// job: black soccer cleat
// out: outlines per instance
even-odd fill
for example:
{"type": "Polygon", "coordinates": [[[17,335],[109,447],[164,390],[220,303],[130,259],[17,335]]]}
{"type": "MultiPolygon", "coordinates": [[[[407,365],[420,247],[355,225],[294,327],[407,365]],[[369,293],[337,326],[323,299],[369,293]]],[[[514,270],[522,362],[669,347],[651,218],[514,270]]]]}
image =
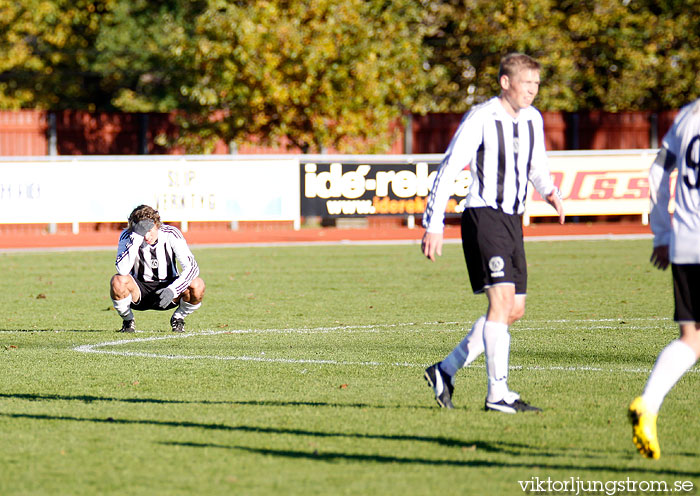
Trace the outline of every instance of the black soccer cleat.
{"type": "Polygon", "coordinates": [[[511,402],[507,402],[505,398],[497,402],[490,402],[486,399],[484,409],[487,411],[497,411],[499,412],[513,414],[521,412],[541,412],[542,410],[521,400],[517,394],[512,393],[511,402]]]}
{"type": "Polygon", "coordinates": [[[180,319],[176,318],[173,316],[170,320],[171,327],[173,332],[176,332],[181,333],[185,331],[185,323],[184,319],[180,319]]]}
{"type": "Polygon", "coordinates": [[[123,324],[121,329],[116,332],[134,333],[136,331],[134,318],[130,320],[123,320],[123,324]]]}
{"type": "Polygon", "coordinates": [[[454,407],[451,400],[454,388],[451,377],[440,369],[439,364],[433,364],[425,370],[424,377],[425,379],[434,391],[436,401],[440,407],[452,409],[454,407]]]}

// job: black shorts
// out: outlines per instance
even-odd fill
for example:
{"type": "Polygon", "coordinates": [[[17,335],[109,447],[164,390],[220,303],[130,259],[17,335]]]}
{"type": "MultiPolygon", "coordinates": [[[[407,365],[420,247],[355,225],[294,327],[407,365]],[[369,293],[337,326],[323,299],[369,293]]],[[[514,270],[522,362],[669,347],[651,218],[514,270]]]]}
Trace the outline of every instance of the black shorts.
{"type": "Polygon", "coordinates": [[[481,208],[468,208],[463,211],[461,233],[463,250],[471,284],[474,293],[482,293],[486,289],[494,285],[507,283],[514,284],[516,294],[525,295],[527,288],[527,267],[524,247],[521,216],[507,214],[499,210],[485,207],[481,208]]]}
{"type": "Polygon", "coordinates": [[[160,307],[160,297],[155,293],[160,289],[167,287],[174,281],[172,280],[157,281],[147,282],[141,281],[133,278],[140,290],[141,296],[138,303],[132,303],[131,306],[132,310],[137,310],[141,311],[146,310],[167,310],[175,307],[179,304],[175,302],[170,303],[166,308],[160,307]]]}
{"type": "Polygon", "coordinates": [[[700,264],[684,264],[682,265],[672,264],[672,270],[674,285],[674,299],[675,303],[674,320],[680,323],[700,323],[700,264]]]}

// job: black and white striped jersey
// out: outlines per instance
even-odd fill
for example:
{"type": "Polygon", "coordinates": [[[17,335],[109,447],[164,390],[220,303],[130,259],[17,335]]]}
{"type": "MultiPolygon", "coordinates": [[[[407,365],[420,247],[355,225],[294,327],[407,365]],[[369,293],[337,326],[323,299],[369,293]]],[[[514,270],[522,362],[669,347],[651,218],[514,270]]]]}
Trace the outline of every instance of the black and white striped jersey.
{"type": "Polygon", "coordinates": [[[430,232],[443,232],[445,209],[452,192],[456,175],[469,165],[472,179],[465,202],[465,208],[488,207],[500,210],[508,214],[523,214],[529,179],[544,198],[556,189],[549,172],[544,141],[544,128],[541,114],[533,106],[520,110],[517,120],[509,115],[497,96],[472,108],[463,118],[445,154],[432,187],[423,219],[423,226],[430,232]]]}
{"type": "Polygon", "coordinates": [[[670,260],[676,264],[700,264],[700,99],[681,108],[671,128],[664,137],[660,151],[650,169],[649,176],[651,204],[650,222],[654,236],[654,246],[670,245],[670,260]],[[672,221],[668,212],[670,197],[670,173],[678,168],[675,195],[675,205],[672,221]]]}
{"type": "Polygon", "coordinates": [[[119,241],[116,262],[117,273],[121,275],[131,274],[135,279],[145,282],[158,281],[173,281],[168,286],[177,296],[187,289],[192,281],[199,275],[199,269],[195,259],[189,248],[185,239],[180,230],[173,226],[161,225],[158,231],[158,238],[155,244],[149,245],[142,236],[138,235],[127,229],[122,232],[119,241]],[[177,263],[179,263],[182,272],[178,271],[177,263]]]}

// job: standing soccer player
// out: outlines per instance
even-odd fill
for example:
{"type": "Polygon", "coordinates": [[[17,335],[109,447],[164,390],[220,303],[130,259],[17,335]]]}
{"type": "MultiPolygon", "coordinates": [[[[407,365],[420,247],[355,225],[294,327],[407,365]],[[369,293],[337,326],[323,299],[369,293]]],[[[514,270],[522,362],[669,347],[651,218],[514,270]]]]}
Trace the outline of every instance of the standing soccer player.
{"type": "Polygon", "coordinates": [[[181,232],[175,227],[162,224],[158,212],[148,205],[140,205],[131,212],[128,221],[128,228],[122,232],[119,241],[116,262],[117,273],[112,278],[110,284],[110,293],[114,307],[123,320],[122,328],[119,332],[135,332],[134,316],[132,310],[166,310],[177,307],[170,320],[172,332],[184,332],[184,318],[200,307],[205,289],[204,281],[199,277],[199,268],[181,232]],[[177,262],[183,271],[178,271],[177,262]]]}
{"type": "Polygon", "coordinates": [[[642,396],[635,398],[629,407],[629,416],[633,429],[633,441],[640,453],[646,457],[656,459],[660,458],[660,448],[657,436],[656,424],[658,412],[665,397],[678,381],[696,362],[700,356],[700,99],[682,108],[663,140],[662,147],[650,169],[649,177],[651,204],[650,220],[654,238],[651,263],[664,271],[671,263],[673,279],[675,308],[674,319],[680,326],[680,338],[671,342],[659,354],[644,389],[642,396]],[[675,195],[675,208],[672,220],[668,212],[670,192],[669,176],[676,167],[678,171],[675,195]]]}
{"type": "Polygon", "coordinates": [[[559,191],[553,183],[547,166],[542,116],[532,105],[540,85],[540,64],[525,54],[511,53],[502,58],[499,71],[500,95],[472,108],[464,117],[447,150],[432,188],[423,220],[426,229],[421,246],[424,255],[434,262],[436,254],[442,255],[444,214],[456,175],[469,164],[472,178],[462,217],[462,244],[472,289],[475,294],[485,293],[489,302],[486,314],[477,319],[469,333],[444,360],[427,368],[424,377],[433,389],[437,403],[442,407],[453,408],[452,400],[455,372],[469,364],[481,354],[485,352],[488,386],[484,409],[508,413],[540,410],[521,400],[519,395],[508,388],[510,339],[509,326],[524,316],[527,279],[527,270],[522,231],[522,217],[529,179],[545,200],[555,208],[563,225],[565,217],[559,191]]]}

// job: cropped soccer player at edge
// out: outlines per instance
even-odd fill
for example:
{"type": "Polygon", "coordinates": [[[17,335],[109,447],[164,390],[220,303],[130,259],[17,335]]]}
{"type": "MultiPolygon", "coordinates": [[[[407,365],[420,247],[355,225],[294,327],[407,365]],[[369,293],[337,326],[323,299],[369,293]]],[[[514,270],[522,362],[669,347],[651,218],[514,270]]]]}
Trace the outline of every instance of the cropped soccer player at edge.
{"type": "Polygon", "coordinates": [[[438,171],[423,218],[424,234],[421,248],[424,255],[433,261],[442,254],[444,214],[456,175],[469,164],[472,179],[462,216],[462,245],[472,289],[475,294],[485,293],[488,301],[487,312],[475,321],[469,333],[444,360],[427,368],[424,377],[433,389],[437,403],[442,407],[453,408],[452,398],[456,373],[485,352],[488,387],[485,403],[486,410],[510,413],[541,410],[524,401],[508,387],[510,340],[509,327],[524,315],[526,298],[527,270],[522,231],[522,217],[529,179],[543,198],[555,208],[562,225],[565,219],[560,192],[553,182],[547,165],[542,116],[532,105],[540,85],[540,64],[525,54],[511,53],[502,58],[499,71],[500,95],[474,107],[465,115],[450,144],[438,171]]]}
{"type": "Polygon", "coordinates": [[[184,332],[185,318],[200,307],[205,290],[205,282],[199,277],[199,268],[180,230],[175,227],[162,224],[158,212],[148,205],[140,205],[131,212],[128,221],[128,227],[120,234],[116,262],[117,273],[112,277],[110,284],[110,293],[114,307],[123,320],[122,328],[117,332],[136,332],[133,310],[166,310],[177,307],[170,320],[172,332],[184,332]],[[179,263],[182,271],[178,271],[177,263],[179,263]]]}
{"type": "Polygon", "coordinates": [[[682,108],[664,139],[660,150],[650,169],[649,178],[651,202],[650,222],[654,236],[651,263],[664,271],[671,263],[673,279],[675,308],[674,317],[680,328],[680,338],[669,343],[659,354],[641,396],[635,398],[629,407],[629,416],[633,429],[633,441],[640,453],[649,458],[657,459],[661,456],[656,426],[658,412],[665,397],[680,379],[696,362],[700,356],[700,99],[682,108]],[[676,167],[678,171],[675,193],[675,208],[672,220],[668,212],[670,192],[669,176],[676,167]]]}

